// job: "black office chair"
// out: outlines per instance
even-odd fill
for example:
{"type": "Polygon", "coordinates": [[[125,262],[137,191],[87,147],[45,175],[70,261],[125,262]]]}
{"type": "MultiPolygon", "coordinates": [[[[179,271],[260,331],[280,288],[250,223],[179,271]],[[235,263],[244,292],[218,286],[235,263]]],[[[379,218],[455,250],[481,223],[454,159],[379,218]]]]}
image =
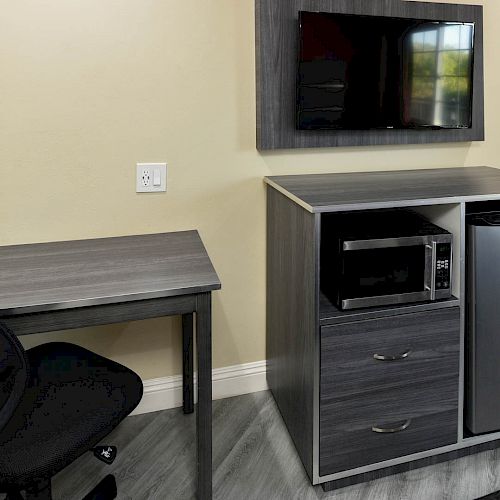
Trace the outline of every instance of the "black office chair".
{"type": "MultiPolygon", "coordinates": [[[[28,499],[51,500],[51,478],[85,452],[92,450],[108,463],[112,460],[114,449],[106,449],[93,448],[130,413],[140,402],[143,392],[142,382],[138,375],[121,365],[76,345],[58,342],[44,344],[25,351],[15,335],[4,325],[0,323],[0,492],[7,493],[7,499],[12,500],[28,499]]],[[[113,476],[109,476],[84,499],[107,499],[116,497],[116,484],[113,476]]]]}

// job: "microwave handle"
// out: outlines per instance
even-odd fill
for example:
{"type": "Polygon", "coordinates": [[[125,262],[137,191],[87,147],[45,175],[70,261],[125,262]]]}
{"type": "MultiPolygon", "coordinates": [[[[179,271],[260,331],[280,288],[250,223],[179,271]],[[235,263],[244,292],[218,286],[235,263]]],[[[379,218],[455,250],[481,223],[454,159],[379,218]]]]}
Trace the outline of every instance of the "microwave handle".
{"type": "Polygon", "coordinates": [[[434,301],[436,298],[436,290],[435,285],[436,277],[437,255],[437,245],[436,241],[432,241],[431,244],[425,244],[426,254],[426,282],[425,287],[430,293],[430,300],[434,301]]]}

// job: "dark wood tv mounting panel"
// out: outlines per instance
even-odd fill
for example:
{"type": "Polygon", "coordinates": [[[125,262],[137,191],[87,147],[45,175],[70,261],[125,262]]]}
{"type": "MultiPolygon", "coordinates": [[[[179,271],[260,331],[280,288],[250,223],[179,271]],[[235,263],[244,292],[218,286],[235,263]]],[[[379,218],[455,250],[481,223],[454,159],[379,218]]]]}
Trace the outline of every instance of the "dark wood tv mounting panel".
{"type": "Polygon", "coordinates": [[[452,4],[396,0],[255,0],[256,15],[257,149],[261,150],[402,144],[416,144],[479,141],[484,140],[483,32],[483,7],[476,5],[452,4]],[[300,10],[334,13],[427,19],[433,21],[471,22],[475,24],[475,30],[472,127],[464,129],[413,130],[409,129],[359,130],[296,130],[296,86],[298,39],[298,14],[300,10]]]}

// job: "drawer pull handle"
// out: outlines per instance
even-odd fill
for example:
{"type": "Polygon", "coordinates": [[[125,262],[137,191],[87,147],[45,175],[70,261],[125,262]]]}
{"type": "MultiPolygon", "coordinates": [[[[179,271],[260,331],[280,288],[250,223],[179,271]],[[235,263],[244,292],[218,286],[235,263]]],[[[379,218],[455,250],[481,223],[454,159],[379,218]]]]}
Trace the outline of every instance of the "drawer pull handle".
{"type": "Polygon", "coordinates": [[[411,419],[408,419],[401,425],[397,427],[391,428],[385,428],[377,426],[372,426],[372,431],[378,433],[395,433],[403,431],[409,427],[411,423],[411,419]]]}
{"type": "Polygon", "coordinates": [[[375,360],[384,361],[393,361],[402,360],[407,358],[411,352],[411,350],[409,350],[397,355],[386,355],[374,354],[373,356],[375,360]]]}

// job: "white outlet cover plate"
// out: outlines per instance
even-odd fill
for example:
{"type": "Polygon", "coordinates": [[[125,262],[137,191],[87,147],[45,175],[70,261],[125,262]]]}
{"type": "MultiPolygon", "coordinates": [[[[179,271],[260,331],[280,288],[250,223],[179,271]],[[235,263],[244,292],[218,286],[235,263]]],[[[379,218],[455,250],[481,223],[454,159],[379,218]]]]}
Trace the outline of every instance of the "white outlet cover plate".
{"type": "Polygon", "coordinates": [[[162,192],[166,192],[166,187],[167,163],[136,163],[136,192],[139,193],[162,192]],[[160,175],[160,185],[154,185],[155,171],[157,176],[160,175]],[[145,177],[148,181],[144,182],[145,177]]]}

